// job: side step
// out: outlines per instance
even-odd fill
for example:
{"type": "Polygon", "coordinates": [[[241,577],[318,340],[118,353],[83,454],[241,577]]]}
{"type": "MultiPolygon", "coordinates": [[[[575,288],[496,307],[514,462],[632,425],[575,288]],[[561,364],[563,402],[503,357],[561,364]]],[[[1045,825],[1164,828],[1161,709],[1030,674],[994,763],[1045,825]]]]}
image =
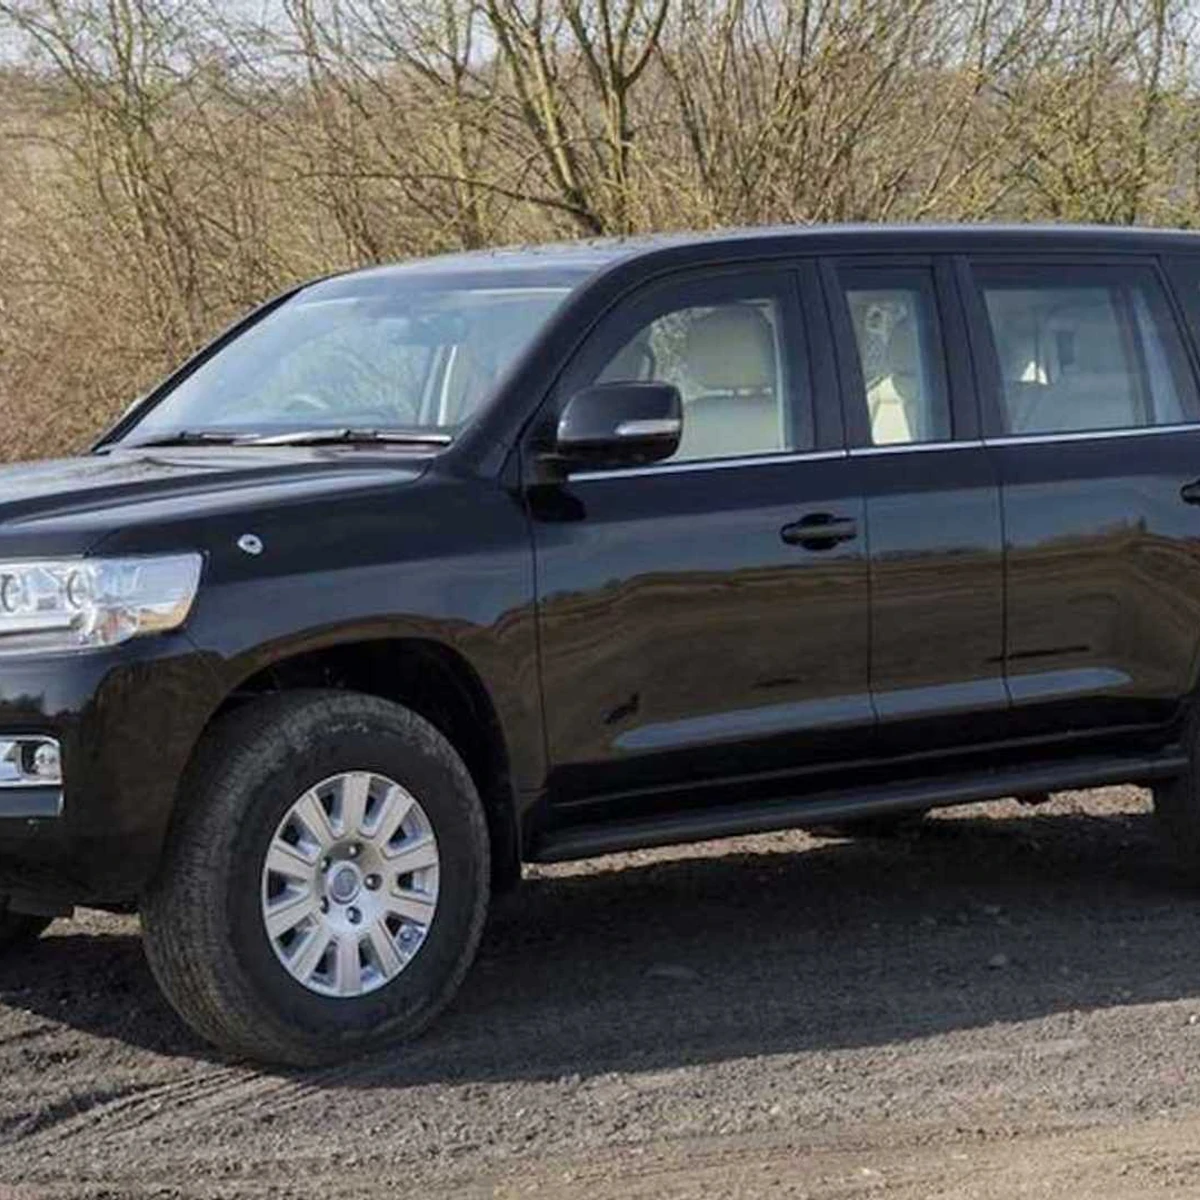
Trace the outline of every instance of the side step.
{"type": "Polygon", "coordinates": [[[1027,794],[1143,782],[1177,775],[1187,768],[1188,756],[1178,749],[1165,753],[1142,757],[1087,758],[908,783],[897,787],[872,786],[841,792],[821,792],[800,798],[759,801],[695,809],[640,819],[568,827],[543,834],[530,854],[531,861],[550,862],[592,857],[606,853],[765,832],[923,808],[946,806],[1027,794]]]}

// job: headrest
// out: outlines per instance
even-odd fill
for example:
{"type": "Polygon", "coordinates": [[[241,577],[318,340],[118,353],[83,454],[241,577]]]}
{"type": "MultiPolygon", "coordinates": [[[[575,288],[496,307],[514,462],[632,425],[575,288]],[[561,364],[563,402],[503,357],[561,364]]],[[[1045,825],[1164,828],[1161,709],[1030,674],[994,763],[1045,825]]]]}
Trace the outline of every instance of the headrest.
{"type": "Polygon", "coordinates": [[[685,361],[690,373],[703,388],[712,391],[727,391],[737,389],[768,389],[775,385],[775,345],[771,325],[761,313],[749,305],[730,305],[715,310],[693,322],[688,329],[685,361]]]}
{"type": "Polygon", "coordinates": [[[912,320],[905,318],[896,322],[890,332],[886,353],[886,369],[891,378],[892,386],[902,401],[909,403],[919,399],[919,367],[920,353],[917,341],[919,333],[912,320]]]}

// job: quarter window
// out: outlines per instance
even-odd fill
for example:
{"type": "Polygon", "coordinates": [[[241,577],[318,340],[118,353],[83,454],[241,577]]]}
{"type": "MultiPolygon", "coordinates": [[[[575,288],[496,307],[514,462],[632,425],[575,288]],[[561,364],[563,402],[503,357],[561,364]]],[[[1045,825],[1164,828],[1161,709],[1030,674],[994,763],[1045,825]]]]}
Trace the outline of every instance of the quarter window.
{"type": "Polygon", "coordinates": [[[1009,434],[1037,434],[1146,427],[1181,422],[1190,403],[1190,379],[1176,328],[1156,278],[1149,270],[1120,268],[994,268],[976,268],[995,352],[1003,429],[1009,434]]]}
{"type": "Polygon", "coordinates": [[[842,270],[839,275],[853,331],[861,380],[860,402],[867,407],[871,440],[875,446],[948,440],[951,434],[949,410],[932,277],[927,270],[853,267],[842,270]]]}
{"type": "Polygon", "coordinates": [[[674,462],[764,455],[811,447],[810,435],[793,429],[791,402],[794,369],[786,351],[785,324],[789,280],[774,280],[760,289],[748,281],[743,287],[725,276],[668,285],[634,303],[600,334],[584,356],[582,369],[572,373],[571,389],[593,382],[652,381],[670,383],[679,389],[683,403],[683,432],[674,462]]]}

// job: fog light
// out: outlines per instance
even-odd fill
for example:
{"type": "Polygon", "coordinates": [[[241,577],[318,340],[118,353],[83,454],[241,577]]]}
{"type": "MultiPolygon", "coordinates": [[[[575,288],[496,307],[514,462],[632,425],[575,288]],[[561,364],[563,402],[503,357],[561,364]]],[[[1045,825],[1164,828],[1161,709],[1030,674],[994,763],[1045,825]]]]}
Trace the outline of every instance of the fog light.
{"type": "Polygon", "coordinates": [[[61,783],[61,753],[57,742],[47,741],[37,746],[33,753],[31,773],[39,780],[50,783],[61,783]]]}
{"type": "Polygon", "coordinates": [[[0,736],[0,787],[25,787],[58,786],[62,782],[60,745],[56,739],[38,735],[0,736]]]}

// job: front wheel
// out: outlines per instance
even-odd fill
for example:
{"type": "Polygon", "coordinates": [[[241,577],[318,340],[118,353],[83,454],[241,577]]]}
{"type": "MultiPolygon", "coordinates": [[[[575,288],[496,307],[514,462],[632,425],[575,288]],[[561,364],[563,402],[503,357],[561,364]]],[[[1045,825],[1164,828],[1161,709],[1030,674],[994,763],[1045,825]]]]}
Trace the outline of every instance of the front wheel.
{"type": "Polygon", "coordinates": [[[162,865],[142,907],[147,955],[154,974],[174,1007],[200,1034],[233,1054],[299,1066],[327,1063],[417,1035],[454,995],[474,956],[486,914],[489,890],[489,852],[486,822],[471,776],[450,743],[422,717],[400,706],[356,693],[306,692],[275,696],[237,710],[210,734],[201,748],[162,865]]]}
{"type": "Polygon", "coordinates": [[[36,940],[51,922],[52,918],[32,915],[0,909],[0,954],[36,940]]]}

